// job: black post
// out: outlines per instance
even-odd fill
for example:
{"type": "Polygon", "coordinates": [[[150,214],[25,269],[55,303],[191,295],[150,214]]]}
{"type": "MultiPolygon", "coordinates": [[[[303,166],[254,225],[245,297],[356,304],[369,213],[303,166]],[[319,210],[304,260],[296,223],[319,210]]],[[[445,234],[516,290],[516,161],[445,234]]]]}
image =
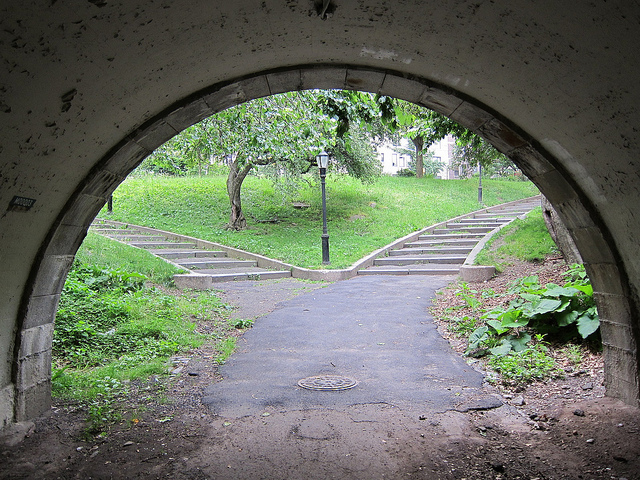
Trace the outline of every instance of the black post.
{"type": "Polygon", "coordinates": [[[113,197],[111,194],[108,199],[107,206],[108,212],[111,213],[113,212],[113,197]]]}
{"type": "Polygon", "coordinates": [[[479,177],[478,196],[478,202],[481,203],[482,203],[483,198],[482,193],[482,166],[481,164],[477,164],[479,165],[479,177]]]}
{"type": "Polygon", "coordinates": [[[322,246],[322,263],[326,265],[330,264],[329,255],[329,238],[327,226],[326,205],[326,191],[325,187],[326,169],[321,167],[320,170],[321,185],[322,191],[322,200],[323,222],[322,246]]]}

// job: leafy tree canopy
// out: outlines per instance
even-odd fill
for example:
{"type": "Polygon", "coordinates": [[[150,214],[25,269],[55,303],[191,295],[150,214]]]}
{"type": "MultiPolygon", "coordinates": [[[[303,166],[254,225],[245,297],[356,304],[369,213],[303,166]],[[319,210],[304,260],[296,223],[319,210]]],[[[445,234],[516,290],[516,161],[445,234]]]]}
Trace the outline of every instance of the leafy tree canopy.
{"type": "Polygon", "coordinates": [[[474,167],[479,166],[483,168],[485,174],[490,177],[495,176],[501,177],[512,176],[521,173],[516,166],[508,157],[498,151],[484,139],[476,135],[472,135],[467,141],[457,141],[453,151],[453,157],[452,166],[456,168],[462,168],[463,177],[470,177],[474,172],[474,167]]]}
{"type": "Polygon", "coordinates": [[[187,129],[159,148],[146,162],[153,170],[175,174],[182,174],[196,169],[201,173],[216,161],[230,166],[227,186],[231,205],[230,228],[239,229],[246,226],[241,204],[240,191],[243,180],[256,167],[270,166],[266,173],[295,175],[306,173],[315,163],[315,157],[322,149],[331,154],[334,160],[334,168],[341,169],[358,178],[369,180],[380,172],[373,146],[367,139],[371,136],[372,125],[377,125],[381,116],[376,98],[372,95],[358,92],[324,91],[313,90],[292,92],[253,100],[220,112],[187,129]]]}

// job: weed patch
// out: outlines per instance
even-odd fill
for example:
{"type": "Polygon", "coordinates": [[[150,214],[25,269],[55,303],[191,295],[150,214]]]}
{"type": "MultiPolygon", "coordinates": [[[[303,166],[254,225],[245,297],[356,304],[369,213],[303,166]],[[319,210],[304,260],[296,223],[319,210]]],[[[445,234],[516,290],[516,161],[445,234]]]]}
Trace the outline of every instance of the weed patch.
{"type": "MultiPolygon", "coordinates": [[[[220,345],[219,358],[223,361],[231,354],[236,339],[224,340],[241,328],[247,328],[250,324],[230,325],[228,318],[229,306],[225,304],[212,292],[177,291],[148,282],[146,276],[136,272],[129,272],[119,267],[87,264],[77,260],[69,274],[62,293],[54,331],[53,348],[52,392],[59,402],[76,405],[87,412],[87,436],[103,435],[111,424],[124,420],[118,406],[127,396],[134,383],[139,387],[152,375],[157,379],[167,376],[170,357],[180,352],[192,351],[205,343],[220,345]]],[[[87,253],[83,252],[78,258],[87,258],[87,253]]]]}
{"type": "Polygon", "coordinates": [[[544,380],[551,377],[561,376],[562,372],[555,363],[554,359],[550,356],[548,347],[542,343],[538,343],[533,346],[519,351],[500,356],[491,356],[488,361],[488,365],[502,376],[503,382],[517,385],[530,382],[534,380],[544,380]]]}

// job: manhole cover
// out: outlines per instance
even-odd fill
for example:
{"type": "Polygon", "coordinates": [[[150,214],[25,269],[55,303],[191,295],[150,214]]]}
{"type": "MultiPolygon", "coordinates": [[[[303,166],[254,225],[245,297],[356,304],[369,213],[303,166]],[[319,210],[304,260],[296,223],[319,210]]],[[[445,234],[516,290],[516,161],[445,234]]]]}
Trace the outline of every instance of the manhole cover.
{"type": "Polygon", "coordinates": [[[319,375],[317,376],[313,376],[302,379],[298,382],[298,385],[303,388],[311,390],[330,391],[346,390],[357,386],[358,382],[355,380],[348,377],[336,375],[319,375]]]}

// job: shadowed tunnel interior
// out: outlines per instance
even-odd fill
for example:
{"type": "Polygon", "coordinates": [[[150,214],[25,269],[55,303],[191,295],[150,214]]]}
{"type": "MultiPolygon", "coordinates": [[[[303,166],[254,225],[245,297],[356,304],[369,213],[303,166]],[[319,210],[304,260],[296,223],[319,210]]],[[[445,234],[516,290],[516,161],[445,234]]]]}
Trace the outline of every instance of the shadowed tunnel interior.
{"type": "Polygon", "coordinates": [[[311,1],[263,2],[244,0],[228,5],[205,2],[144,5],[110,2],[51,3],[45,6],[31,2],[2,7],[0,124],[0,254],[5,274],[0,280],[0,347],[4,359],[0,373],[0,418],[3,426],[37,416],[50,407],[50,369],[53,320],[65,276],[90,223],[115,188],[155,148],[185,128],[225,108],[266,95],[311,88],[341,88],[362,90],[396,97],[434,109],[488,139],[497,149],[511,157],[553,204],[577,243],[595,289],[602,325],[608,395],[639,405],[638,363],[640,267],[637,257],[640,195],[637,66],[634,41],[640,29],[640,8],[595,2],[577,12],[571,2],[555,2],[543,9],[524,2],[458,3],[399,5],[374,0],[366,3],[331,1],[327,16],[311,1]],[[34,200],[31,206],[13,200],[18,197],[34,200]]]}

